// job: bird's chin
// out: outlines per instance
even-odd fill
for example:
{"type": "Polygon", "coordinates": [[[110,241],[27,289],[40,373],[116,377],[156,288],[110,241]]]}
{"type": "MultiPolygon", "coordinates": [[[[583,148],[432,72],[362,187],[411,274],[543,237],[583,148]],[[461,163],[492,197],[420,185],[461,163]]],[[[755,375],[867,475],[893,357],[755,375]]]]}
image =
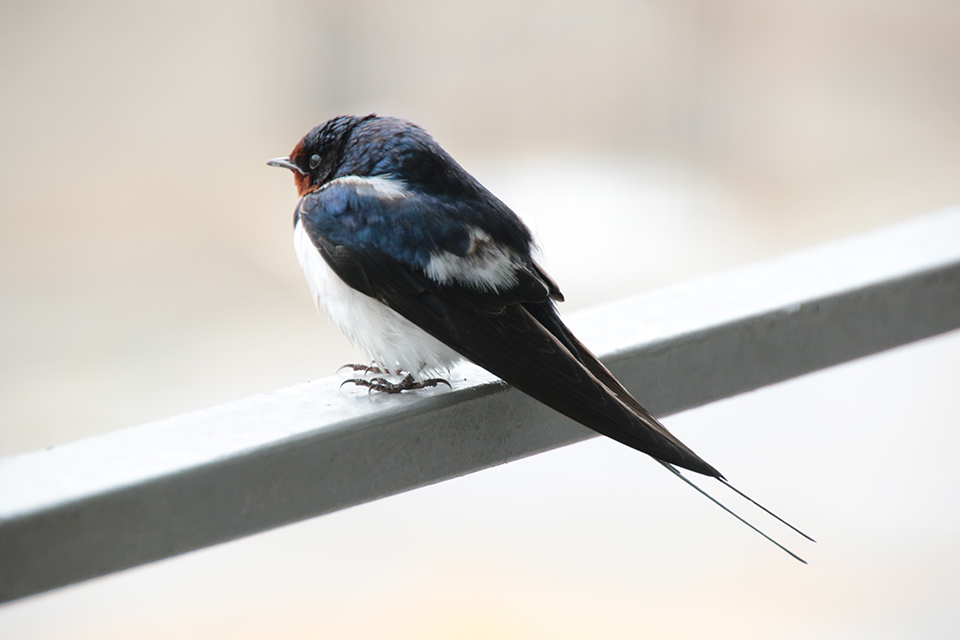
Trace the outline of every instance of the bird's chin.
{"type": "Polygon", "coordinates": [[[307,194],[317,190],[320,186],[312,183],[309,175],[298,173],[294,173],[294,177],[297,190],[298,196],[302,197],[307,194]]]}

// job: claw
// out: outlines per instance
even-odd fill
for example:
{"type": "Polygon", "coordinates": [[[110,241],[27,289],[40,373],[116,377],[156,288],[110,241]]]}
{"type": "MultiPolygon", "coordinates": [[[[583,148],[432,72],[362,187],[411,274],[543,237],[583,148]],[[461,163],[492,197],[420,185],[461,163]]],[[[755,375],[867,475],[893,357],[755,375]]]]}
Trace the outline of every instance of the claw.
{"type": "Polygon", "coordinates": [[[348,368],[355,372],[359,371],[372,374],[386,374],[391,372],[385,371],[379,368],[379,367],[375,362],[369,365],[361,364],[353,364],[349,363],[343,365],[337,369],[337,373],[348,368]]]}

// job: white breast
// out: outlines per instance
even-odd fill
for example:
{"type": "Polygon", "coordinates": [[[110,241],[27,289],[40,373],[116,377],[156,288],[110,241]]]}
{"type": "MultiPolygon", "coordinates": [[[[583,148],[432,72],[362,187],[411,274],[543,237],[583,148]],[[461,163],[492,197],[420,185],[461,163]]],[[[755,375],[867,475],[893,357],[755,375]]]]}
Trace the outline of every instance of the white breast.
{"type": "Polygon", "coordinates": [[[372,360],[390,369],[397,369],[414,374],[429,375],[447,369],[461,359],[460,355],[382,303],[349,287],[328,266],[298,220],[294,234],[294,246],[315,303],[324,309],[331,320],[355,344],[364,350],[372,360]]]}

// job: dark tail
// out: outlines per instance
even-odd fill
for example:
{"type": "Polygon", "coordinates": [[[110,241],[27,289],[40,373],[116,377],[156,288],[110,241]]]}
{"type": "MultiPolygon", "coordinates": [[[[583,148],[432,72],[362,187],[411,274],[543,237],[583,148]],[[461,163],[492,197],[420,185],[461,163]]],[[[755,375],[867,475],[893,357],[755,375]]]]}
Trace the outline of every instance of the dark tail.
{"type": "MultiPolygon", "coordinates": [[[[805,560],[743,518],[686,477],[673,465],[662,461],[658,461],[663,466],[701,494],[749,528],[786,553],[803,564],[808,564],[805,560]]],[[[717,479],[741,496],[802,536],[812,542],[816,542],[813,538],[804,533],[797,528],[731,485],[726,479],[717,479]]]]}

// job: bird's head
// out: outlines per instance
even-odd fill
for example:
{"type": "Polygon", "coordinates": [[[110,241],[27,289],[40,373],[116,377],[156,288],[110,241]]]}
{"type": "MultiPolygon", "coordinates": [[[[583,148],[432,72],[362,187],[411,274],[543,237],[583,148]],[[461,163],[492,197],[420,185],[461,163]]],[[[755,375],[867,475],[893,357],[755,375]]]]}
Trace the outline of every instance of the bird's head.
{"type": "Polygon", "coordinates": [[[376,115],[372,114],[364,117],[342,116],[334,118],[314,128],[299,141],[288,157],[275,158],[268,161],[267,165],[286,168],[293,172],[298,193],[301,196],[314,191],[335,177],[343,162],[348,140],[353,129],[362,122],[373,119],[376,115]]]}

